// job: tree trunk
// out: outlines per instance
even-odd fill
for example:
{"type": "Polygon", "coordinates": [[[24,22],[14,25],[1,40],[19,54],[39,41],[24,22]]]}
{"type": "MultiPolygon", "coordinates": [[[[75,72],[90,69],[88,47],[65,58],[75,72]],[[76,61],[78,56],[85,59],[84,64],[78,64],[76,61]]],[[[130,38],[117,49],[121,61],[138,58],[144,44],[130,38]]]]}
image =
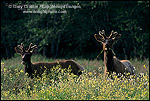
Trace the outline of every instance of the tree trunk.
{"type": "Polygon", "coordinates": [[[55,57],[55,46],[56,40],[53,38],[51,46],[51,56],[54,57],[55,57]]]}
{"type": "Polygon", "coordinates": [[[57,58],[58,54],[59,47],[60,39],[60,33],[56,33],[59,34],[56,36],[58,36],[56,45],[56,49],[55,58],[57,58]]]}
{"type": "Polygon", "coordinates": [[[123,48],[123,50],[125,58],[126,60],[128,58],[126,52],[125,48],[123,48]]]}
{"type": "Polygon", "coordinates": [[[57,35],[56,30],[56,24],[55,24],[57,19],[57,15],[55,14],[54,13],[54,17],[53,28],[54,28],[53,33],[54,34],[52,39],[51,50],[51,55],[54,59],[56,52],[55,53],[56,48],[56,38],[57,36],[56,33],[57,35]]]}
{"type": "Polygon", "coordinates": [[[44,45],[43,50],[43,56],[46,56],[46,47],[44,45]]]}

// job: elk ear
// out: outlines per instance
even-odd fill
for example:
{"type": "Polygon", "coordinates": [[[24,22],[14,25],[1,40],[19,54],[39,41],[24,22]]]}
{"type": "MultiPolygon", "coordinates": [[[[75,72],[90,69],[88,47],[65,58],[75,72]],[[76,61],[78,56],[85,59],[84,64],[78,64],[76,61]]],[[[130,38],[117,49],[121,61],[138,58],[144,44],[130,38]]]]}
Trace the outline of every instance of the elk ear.
{"type": "Polygon", "coordinates": [[[17,53],[22,55],[23,54],[22,50],[18,47],[15,47],[15,50],[17,53]]]}
{"type": "Polygon", "coordinates": [[[112,40],[116,41],[117,40],[120,38],[121,34],[117,34],[116,36],[112,37],[112,40]]]}
{"type": "Polygon", "coordinates": [[[104,41],[103,37],[99,35],[95,34],[94,36],[97,41],[103,43],[104,41]]]}
{"type": "Polygon", "coordinates": [[[31,47],[30,53],[36,53],[37,51],[37,45],[35,45],[31,47]]]}

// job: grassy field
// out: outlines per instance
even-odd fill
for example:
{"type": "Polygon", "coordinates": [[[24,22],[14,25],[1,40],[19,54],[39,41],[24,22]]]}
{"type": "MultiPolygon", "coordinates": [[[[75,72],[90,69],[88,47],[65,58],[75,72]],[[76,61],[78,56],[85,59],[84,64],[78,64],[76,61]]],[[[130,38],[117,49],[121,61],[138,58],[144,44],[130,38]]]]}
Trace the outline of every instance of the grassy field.
{"type": "MultiPolygon", "coordinates": [[[[73,59],[77,62],[83,66],[84,66],[85,70],[82,75],[78,78],[73,75],[68,75],[68,73],[62,75],[60,72],[57,76],[55,73],[48,78],[44,75],[43,74],[43,78],[36,79],[38,78],[31,79],[29,78],[24,73],[24,68],[22,64],[21,63],[21,59],[20,55],[15,57],[10,59],[5,60],[1,60],[1,100],[55,100],[91,100],[95,99],[96,100],[110,100],[108,99],[114,100],[112,99],[119,100],[149,100],[149,60],[145,60],[141,61],[136,59],[130,60],[132,64],[136,67],[136,75],[138,75],[136,79],[118,78],[114,75],[113,74],[114,80],[109,79],[104,77],[104,65],[102,60],[97,60],[73,59]],[[54,79],[55,77],[59,78],[59,81],[54,79]],[[139,75],[140,73],[144,74],[143,75],[139,75]]],[[[40,61],[47,62],[58,61],[53,59],[48,59],[42,56],[38,55],[34,55],[31,60],[32,62],[36,62],[40,61]]]]}

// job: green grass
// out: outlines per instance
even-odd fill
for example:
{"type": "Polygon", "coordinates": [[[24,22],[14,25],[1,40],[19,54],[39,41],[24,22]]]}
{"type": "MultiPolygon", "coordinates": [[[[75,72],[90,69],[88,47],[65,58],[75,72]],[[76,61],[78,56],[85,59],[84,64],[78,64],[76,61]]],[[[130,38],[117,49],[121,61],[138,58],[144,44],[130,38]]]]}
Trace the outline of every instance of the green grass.
{"type": "MultiPolygon", "coordinates": [[[[82,75],[78,78],[73,78],[76,76],[72,75],[68,75],[68,73],[67,73],[63,75],[60,73],[58,75],[54,74],[51,74],[50,77],[45,77],[47,76],[43,75],[43,78],[37,79],[31,79],[27,77],[24,73],[24,68],[22,64],[21,63],[21,58],[20,56],[16,56],[13,58],[5,60],[1,59],[1,100],[47,100],[45,99],[52,100],[58,100],[56,99],[62,100],[66,99],[71,100],[94,100],[92,99],[101,100],[107,100],[112,99],[119,100],[117,99],[124,100],[148,100],[149,98],[149,60],[145,60],[141,61],[136,59],[130,60],[132,64],[136,67],[136,75],[139,75],[139,73],[143,73],[143,76],[138,77],[135,79],[127,79],[123,77],[122,79],[118,78],[113,74],[114,80],[109,79],[104,77],[104,67],[103,60],[99,60],[73,59],[77,62],[83,66],[84,66],[85,70],[82,75]],[[59,82],[53,78],[57,76],[58,79],[59,77],[59,82]]],[[[49,59],[39,55],[33,55],[31,61],[34,62],[39,62],[37,61],[46,62],[50,62],[60,60],[64,60],[62,59],[53,60],[55,59],[49,59]]]]}

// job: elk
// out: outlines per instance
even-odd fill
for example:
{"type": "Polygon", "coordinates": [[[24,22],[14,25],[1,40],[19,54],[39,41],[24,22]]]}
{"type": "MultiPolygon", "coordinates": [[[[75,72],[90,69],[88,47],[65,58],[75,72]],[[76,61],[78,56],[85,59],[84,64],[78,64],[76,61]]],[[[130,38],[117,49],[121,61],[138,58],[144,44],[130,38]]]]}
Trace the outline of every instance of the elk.
{"type": "Polygon", "coordinates": [[[117,73],[115,74],[119,74],[120,73],[124,75],[129,73],[131,75],[135,74],[134,73],[135,67],[133,67],[133,65],[129,62],[131,61],[125,60],[121,60],[117,59],[115,54],[112,49],[113,43],[119,39],[121,35],[122,34],[117,34],[119,33],[115,32],[112,30],[110,35],[108,38],[105,34],[105,31],[103,30],[101,31],[99,31],[99,35],[95,34],[94,36],[97,41],[102,43],[103,44],[104,58],[104,64],[105,68],[104,73],[105,77],[108,71],[110,76],[111,73],[112,74],[113,71],[117,73]]]}
{"type": "Polygon", "coordinates": [[[63,69],[68,69],[69,66],[71,66],[71,73],[72,73],[79,76],[80,74],[81,76],[83,69],[84,71],[84,67],[79,64],[73,60],[66,60],[51,62],[41,62],[31,63],[31,59],[32,53],[34,53],[37,49],[37,45],[32,46],[32,42],[29,46],[28,50],[26,50],[25,51],[24,46],[22,42],[20,46],[19,44],[16,48],[15,46],[15,51],[19,54],[20,54],[22,58],[22,62],[24,66],[24,72],[29,74],[27,75],[32,78],[39,76],[41,77],[41,76],[47,68],[47,71],[50,71],[53,67],[54,66],[60,65],[60,68],[63,69]]]}

